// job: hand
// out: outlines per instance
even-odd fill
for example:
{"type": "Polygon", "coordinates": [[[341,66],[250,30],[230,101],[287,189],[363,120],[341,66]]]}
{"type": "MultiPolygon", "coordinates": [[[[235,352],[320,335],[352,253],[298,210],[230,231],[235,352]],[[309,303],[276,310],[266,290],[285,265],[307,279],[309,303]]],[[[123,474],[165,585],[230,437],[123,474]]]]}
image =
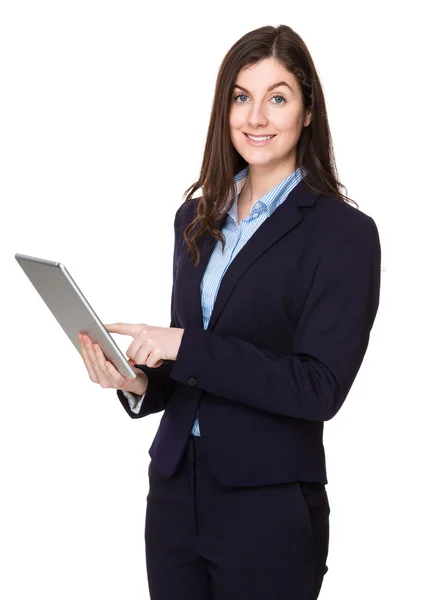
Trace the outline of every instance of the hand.
{"type": "Polygon", "coordinates": [[[131,360],[128,361],[130,365],[137,375],[136,379],[123,376],[118,371],[105,357],[99,345],[92,342],[88,335],[78,333],[78,337],[81,348],[81,353],[91,381],[99,384],[103,388],[111,388],[125,390],[140,395],[146,392],[148,384],[148,376],[140,369],[134,367],[135,362],[131,360]]]}
{"type": "Polygon", "coordinates": [[[126,353],[129,358],[135,361],[136,364],[144,364],[153,368],[158,367],[163,363],[163,359],[168,360],[176,360],[184,331],[184,329],[168,327],[169,328],[152,326],[145,324],[116,323],[103,326],[111,333],[117,333],[134,337],[134,341],[130,345],[126,353]]]}

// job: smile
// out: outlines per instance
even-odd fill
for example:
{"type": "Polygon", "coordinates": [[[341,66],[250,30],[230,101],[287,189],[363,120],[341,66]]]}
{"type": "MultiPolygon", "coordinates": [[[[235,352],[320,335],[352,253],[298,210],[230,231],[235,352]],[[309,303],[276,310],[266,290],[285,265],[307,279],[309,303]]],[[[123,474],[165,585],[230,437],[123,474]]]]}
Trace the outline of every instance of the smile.
{"type": "Polygon", "coordinates": [[[248,134],[244,133],[248,143],[253,146],[258,147],[264,146],[270,143],[270,142],[276,134],[275,135],[267,136],[251,136],[248,134]]]}

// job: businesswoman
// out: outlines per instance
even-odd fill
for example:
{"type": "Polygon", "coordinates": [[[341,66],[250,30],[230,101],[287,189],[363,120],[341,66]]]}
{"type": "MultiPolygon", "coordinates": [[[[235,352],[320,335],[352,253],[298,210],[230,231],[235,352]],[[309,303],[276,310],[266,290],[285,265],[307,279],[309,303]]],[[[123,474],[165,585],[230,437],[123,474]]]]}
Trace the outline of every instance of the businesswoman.
{"type": "Polygon", "coordinates": [[[92,382],[114,389],[132,419],[164,411],[151,447],[145,533],[147,573],[152,600],[313,600],[318,597],[327,567],[330,510],[325,486],[327,481],[322,435],[324,422],[334,417],[345,400],[363,360],[378,307],[380,283],[380,242],[375,222],[339,191],[323,93],[315,67],[304,42],[290,27],[263,27],[246,34],[231,47],[220,67],[199,180],[187,189],[188,195],[176,214],[170,327],[121,323],[106,325],[108,331],[133,336],[127,355],[138,376],[135,380],[121,376],[86,335],[81,338],[82,354],[92,382]],[[203,194],[191,198],[199,188],[203,194]]]}

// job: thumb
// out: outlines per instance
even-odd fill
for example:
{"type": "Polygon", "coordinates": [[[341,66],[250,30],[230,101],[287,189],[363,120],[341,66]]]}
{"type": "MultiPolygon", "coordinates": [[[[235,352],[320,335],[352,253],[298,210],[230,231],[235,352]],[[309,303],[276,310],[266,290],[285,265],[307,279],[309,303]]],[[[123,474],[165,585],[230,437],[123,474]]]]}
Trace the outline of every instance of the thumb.
{"type": "Polygon", "coordinates": [[[138,372],[142,372],[142,371],[139,367],[135,366],[138,364],[132,359],[128,359],[128,361],[129,365],[133,368],[138,372]]]}

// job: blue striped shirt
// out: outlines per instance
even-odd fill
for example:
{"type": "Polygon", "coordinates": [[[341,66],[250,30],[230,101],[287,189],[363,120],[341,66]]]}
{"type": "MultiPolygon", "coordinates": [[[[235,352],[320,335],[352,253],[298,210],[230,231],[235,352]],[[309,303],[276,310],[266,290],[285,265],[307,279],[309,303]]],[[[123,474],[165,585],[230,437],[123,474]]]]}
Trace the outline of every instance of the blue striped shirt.
{"type": "MultiPolygon", "coordinates": [[[[285,201],[292,190],[301,180],[302,176],[299,168],[288,176],[252,205],[249,216],[238,223],[237,204],[239,194],[245,183],[248,175],[248,167],[246,167],[235,176],[236,193],[234,202],[228,213],[225,224],[222,230],[226,241],[223,253],[221,241],[217,241],[202,279],[200,288],[203,317],[203,325],[206,330],[208,325],[222,278],[234,258],[255,232],[277,207],[285,201]]],[[[129,401],[132,411],[138,413],[145,394],[138,400],[128,393],[124,392],[129,401]]],[[[191,433],[196,436],[200,436],[199,420],[197,412],[191,433]]]]}

